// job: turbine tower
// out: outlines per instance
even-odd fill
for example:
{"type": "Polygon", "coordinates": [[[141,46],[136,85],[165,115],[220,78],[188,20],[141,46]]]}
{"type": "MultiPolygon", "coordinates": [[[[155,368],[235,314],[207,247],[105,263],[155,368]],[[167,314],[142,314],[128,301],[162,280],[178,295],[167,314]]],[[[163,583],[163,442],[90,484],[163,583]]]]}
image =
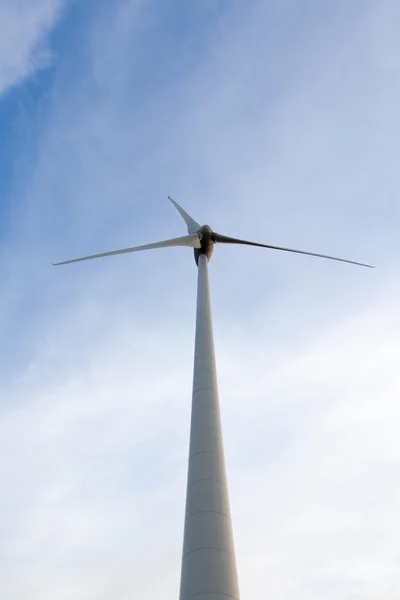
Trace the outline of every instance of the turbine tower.
{"type": "Polygon", "coordinates": [[[370,265],[326,255],[257,243],[225,236],[215,232],[207,225],[201,226],[169,196],[169,198],[186,222],[189,235],[160,242],[87,256],[52,264],[61,265],[114,255],[173,246],[192,247],[198,268],[195,346],[189,455],[180,590],[180,600],[239,600],[239,590],[224,455],[211,315],[208,273],[208,266],[215,244],[237,244],[254,246],[313,256],[374,268],[370,265]]]}

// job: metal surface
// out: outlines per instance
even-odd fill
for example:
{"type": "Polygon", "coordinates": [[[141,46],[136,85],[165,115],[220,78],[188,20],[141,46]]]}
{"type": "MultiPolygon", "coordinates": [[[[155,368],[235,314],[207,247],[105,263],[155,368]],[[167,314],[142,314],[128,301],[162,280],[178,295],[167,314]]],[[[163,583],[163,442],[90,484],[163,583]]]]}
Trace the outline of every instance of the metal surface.
{"type": "Polygon", "coordinates": [[[299,254],[317,257],[347,263],[370,268],[376,268],[371,265],[333,256],[311,252],[300,250],[258,243],[226,236],[212,231],[212,240],[216,243],[233,244],[246,245],[265,248],[282,251],[299,254]]]}
{"type": "Polygon", "coordinates": [[[76,258],[61,262],[53,263],[54,266],[62,265],[105,257],[115,255],[130,253],[139,251],[163,248],[167,247],[182,246],[197,248],[201,248],[200,236],[197,233],[189,235],[149,244],[117,250],[105,252],[103,253],[76,258]]]}
{"type": "Polygon", "coordinates": [[[192,408],[186,506],[180,594],[180,600],[239,600],[239,592],[228,493],[221,424],[211,316],[208,275],[208,260],[205,254],[200,254],[198,261],[198,282],[196,328],[192,408]]]}
{"type": "Polygon", "coordinates": [[[200,238],[201,243],[200,248],[195,248],[194,253],[196,264],[198,264],[199,256],[204,253],[210,261],[210,259],[214,248],[214,242],[212,238],[213,232],[209,225],[203,225],[198,231],[200,238]]]}
{"type": "Polygon", "coordinates": [[[190,234],[197,233],[197,232],[200,228],[200,224],[195,221],[178,203],[169,196],[168,197],[168,198],[178,211],[179,212],[186,223],[189,235],[190,234]]]}

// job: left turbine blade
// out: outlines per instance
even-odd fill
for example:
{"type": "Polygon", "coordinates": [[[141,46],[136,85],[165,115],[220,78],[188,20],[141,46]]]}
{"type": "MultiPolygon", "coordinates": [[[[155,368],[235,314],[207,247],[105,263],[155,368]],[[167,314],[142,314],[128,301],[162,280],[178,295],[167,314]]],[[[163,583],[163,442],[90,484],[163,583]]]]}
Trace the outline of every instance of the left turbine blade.
{"type": "Polygon", "coordinates": [[[193,234],[168,240],[150,244],[133,247],[117,250],[107,252],[73,259],[52,264],[55,266],[88,260],[115,255],[160,248],[178,246],[183,246],[195,248],[201,248],[200,238],[198,234],[193,234]]]}
{"type": "Polygon", "coordinates": [[[262,244],[239,239],[233,238],[226,236],[213,232],[212,238],[215,243],[238,244],[260,247],[294,253],[318,257],[352,264],[365,267],[371,268],[375,268],[374,266],[346,259],[316,253],[269,245],[262,244]]]}

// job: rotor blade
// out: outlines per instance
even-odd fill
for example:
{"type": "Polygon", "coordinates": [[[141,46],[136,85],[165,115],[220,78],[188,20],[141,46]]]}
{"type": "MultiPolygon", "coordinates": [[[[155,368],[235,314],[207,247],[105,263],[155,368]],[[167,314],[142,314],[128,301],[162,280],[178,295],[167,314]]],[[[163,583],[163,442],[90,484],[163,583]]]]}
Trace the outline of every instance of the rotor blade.
{"type": "Polygon", "coordinates": [[[168,197],[168,198],[176,208],[178,210],[182,217],[185,221],[187,225],[188,232],[189,234],[193,234],[197,232],[200,228],[200,224],[195,221],[182,207],[169,196],[168,197]]]}
{"type": "Polygon", "coordinates": [[[108,256],[128,253],[159,248],[178,246],[183,246],[195,248],[200,248],[201,244],[200,239],[198,234],[194,234],[168,240],[155,243],[106,252],[98,254],[77,258],[52,264],[55,266],[77,262],[99,258],[108,256]]]}
{"type": "Polygon", "coordinates": [[[262,244],[239,239],[234,238],[222,235],[214,232],[212,235],[212,238],[215,243],[238,244],[254,246],[267,248],[277,250],[312,256],[319,257],[342,262],[353,264],[360,266],[371,268],[375,268],[374,266],[354,261],[336,257],[310,252],[275,246],[262,244]]]}

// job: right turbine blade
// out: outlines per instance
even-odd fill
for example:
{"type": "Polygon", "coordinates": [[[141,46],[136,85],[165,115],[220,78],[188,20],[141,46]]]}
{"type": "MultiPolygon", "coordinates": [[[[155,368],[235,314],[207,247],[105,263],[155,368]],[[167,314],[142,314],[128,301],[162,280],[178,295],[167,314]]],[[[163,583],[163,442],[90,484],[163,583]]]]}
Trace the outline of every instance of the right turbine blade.
{"type": "Polygon", "coordinates": [[[316,253],[293,249],[262,244],[239,239],[234,238],[222,235],[214,232],[212,236],[214,243],[236,244],[247,245],[266,248],[288,252],[319,257],[332,260],[348,263],[360,266],[371,268],[375,268],[374,266],[346,259],[316,253]]]}
{"type": "Polygon", "coordinates": [[[193,234],[197,232],[200,228],[200,224],[195,221],[180,205],[169,196],[167,197],[176,208],[179,212],[186,223],[188,231],[189,234],[193,234]]]}
{"type": "Polygon", "coordinates": [[[181,237],[150,244],[133,247],[101,253],[73,259],[52,264],[55,266],[89,260],[114,255],[129,253],[145,250],[168,247],[179,246],[183,246],[195,248],[200,248],[201,246],[200,238],[198,234],[194,234],[181,237]]]}

